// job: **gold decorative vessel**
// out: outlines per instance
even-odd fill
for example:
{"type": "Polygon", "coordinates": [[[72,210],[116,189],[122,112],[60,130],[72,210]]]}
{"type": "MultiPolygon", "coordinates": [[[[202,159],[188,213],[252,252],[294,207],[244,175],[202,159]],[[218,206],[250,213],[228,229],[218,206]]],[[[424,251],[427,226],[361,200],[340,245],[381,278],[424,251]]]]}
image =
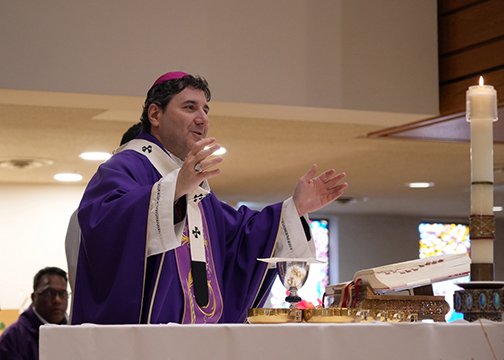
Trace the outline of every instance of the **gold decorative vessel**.
{"type": "Polygon", "coordinates": [[[358,321],[359,316],[357,309],[338,308],[332,307],[334,308],[320,308],[304,309],[304,320],[309,323],[352,323],[358,321]]]}
{"type": "Polygon", "coordinates": [[[292,323],[301,323],[303,320],[303,309],[291,309],[269,308],[253,308],[247,310],[247,321],[251,324],[269,324],[292,323]]]}

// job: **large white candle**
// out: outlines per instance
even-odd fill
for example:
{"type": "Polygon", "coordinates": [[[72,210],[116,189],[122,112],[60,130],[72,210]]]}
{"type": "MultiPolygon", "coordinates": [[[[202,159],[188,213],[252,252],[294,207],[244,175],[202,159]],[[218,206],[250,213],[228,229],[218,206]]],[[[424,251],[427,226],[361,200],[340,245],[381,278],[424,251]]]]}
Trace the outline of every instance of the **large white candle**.
{"type": "Polygon", "coordinates": [[[467,106],[466,118],[471,122],[471,170],[472,182],[493,182],[493,121],[497,120],[497,96],[496,91],[493,86],[487,85],[483,85],[483,78],[480,76],[479,86],[470,86],[466,94],[467,106]]]}
{"type": "Polygon", "coordinates": [[[494,245],[494,240],[479,240],[471,242],[471,259],[472,263],[480,263],[478,264],[486,263],[486,264],[495,262],[494,261],[493,249],[494,245]]]}
{"type": "Polygon", "coordinates": [[[467,108],[467,114],[466,114],[468,121],[481,119],[485,120],[486,119],[497,120],[497,96],[496,91],[493,86],[487,85],[483,85],[483,77],[480,76],[479,85],[475,86],[470,86],[468,91],[466,92],[467,108]]]}
{"type": "Polygon", "coordinates": [[[493,214],[493,202],[494,190],[492,185],[476,184],[471,185],[471,215],[488,215],[493,214]]]}
{"type": "MultiPolygon", "coordinates": [[[[483,85],[483,79],[481,76],[479,86],[470,86],[466,94],[467,104],[466,116],[471,125],[471,215],[493,215],[493,122],[497,120],[497,98],[496,91],[493,86],[483,85]]],[[[471,257],[473,263],[493,263],[494,259],[493,252],[493,239],[473,239],[471,246],[471,257]]]]}
{"type": "Polygon", "coordinates": [[[471,179],[472,183],[477,182],[489,182],[493,183],[493,119],[471,119],[470,127],[471,129],[471,179]]]}

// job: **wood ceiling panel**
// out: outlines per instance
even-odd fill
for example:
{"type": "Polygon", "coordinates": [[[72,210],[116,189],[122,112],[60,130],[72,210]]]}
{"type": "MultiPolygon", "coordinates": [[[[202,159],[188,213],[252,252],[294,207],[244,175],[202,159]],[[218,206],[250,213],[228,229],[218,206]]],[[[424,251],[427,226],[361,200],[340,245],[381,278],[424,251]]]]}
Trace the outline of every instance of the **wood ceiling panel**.
{"type": "Polygon", "coordinates": [[[443,55],[485,42],[494,39],[504,36],[504,1],[498,0],[480,2],[475,5],[447,15],[439,17],[438,27],[439,39],[439,54],[443,55]]]}
{"type": "Polygon", "coordinates": [[[446,14],[466,7],[486,0],[438,0],[438,15],[446,15],[446,14]]]}
{"type": "Polygon", "coordinates": [[[481,75],[482,69],[496,69],[504,65],[504,37],[488,43],[485,43],[473,48],[467,50],[463,52],[459,52],[446,56],[439,57],[439,81],[442,85],[464,77],[481,75]]]}
{"type": "MultiPolygon", "coordinates": [[[[464,112],[466,109],[466,92],[470,86],[477,85],[479,81],[479,75],[477,75],[466,79],[445,85],[440,86],[439,90],[440,102],[440,113],[443,115],[451,114],[459,112],[464,112]]],[[[484,83],[493,86],[497,91],[497,101],[499,104],[504,103],[504,68],[499,70],[486,73],[483,70],[480,75],[484,75],[484,83]]]]}

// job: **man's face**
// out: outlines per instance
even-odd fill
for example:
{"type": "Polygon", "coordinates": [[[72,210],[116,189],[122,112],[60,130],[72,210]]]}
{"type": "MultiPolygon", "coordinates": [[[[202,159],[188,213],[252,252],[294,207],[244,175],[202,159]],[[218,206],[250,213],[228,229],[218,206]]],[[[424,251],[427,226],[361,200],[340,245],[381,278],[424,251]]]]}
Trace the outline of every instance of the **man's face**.
{"type": "Polygon", "coordinates": [[[152,104],[149,108],[149,118],[151,122],[151,132],[162,144],[165,148],[179,158],[184,160],[191,149],[196,142],[206,137],[209,127],[209,121],[208,116],[209,106],[203,91],[191,87],[187,87],[181,92],[175,95],[169,103],[164,112],[156,105],[152,104]]]}
{"type": "Polygon", "coordinates": [[[68,296],[60,295],[66,292],[67,284],[64,278],[61,276],[53,274],[47,274],[42,276],[39,286],[32,294],[32,303],[38,314],[50,323],[59,323],[64,319],[67,307],[68,300],[68,296]]]}

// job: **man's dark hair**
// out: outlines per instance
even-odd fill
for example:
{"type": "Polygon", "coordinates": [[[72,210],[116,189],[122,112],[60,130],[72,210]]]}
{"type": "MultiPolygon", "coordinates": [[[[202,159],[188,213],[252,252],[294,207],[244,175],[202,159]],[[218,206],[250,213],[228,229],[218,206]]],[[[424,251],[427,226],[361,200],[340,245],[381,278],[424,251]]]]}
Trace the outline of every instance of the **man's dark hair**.
{"type": "Polygon", "coordinates": [[[120,145],[122,145],[134,139],[142,130],[142,124],[143,123],[139,122],[130,127],[123,135],[123,136],[121,140],[120,145]]]}
{"type": "Polygon", "coordinates": [[[63,270],[57,267],[47,267],[42,269],[35,275],[33,283],[33,290],[36,291],[40,283],[42,276],[47,275],[57,275],[63,277],[65,280],[65,282],[68,282],[67,275],[67,273],[63,270]]]}
{"type": "Polygon", "coordinates": [[[205,93],[206,100],[210,102],[211,96],[207,81],[204,78],[199,76],[186,75],[182,78],[169,80],[158,84],[152,87],[148,92],[143,108],[141,119],[143,131],[150,133],[151,125],[148,116],[148,109],[151,104],[155,104],[161,108],[164,113],[168,104],[175,95],[183,91],[186,87],[190,87],[201,90],[205,93]]]}

